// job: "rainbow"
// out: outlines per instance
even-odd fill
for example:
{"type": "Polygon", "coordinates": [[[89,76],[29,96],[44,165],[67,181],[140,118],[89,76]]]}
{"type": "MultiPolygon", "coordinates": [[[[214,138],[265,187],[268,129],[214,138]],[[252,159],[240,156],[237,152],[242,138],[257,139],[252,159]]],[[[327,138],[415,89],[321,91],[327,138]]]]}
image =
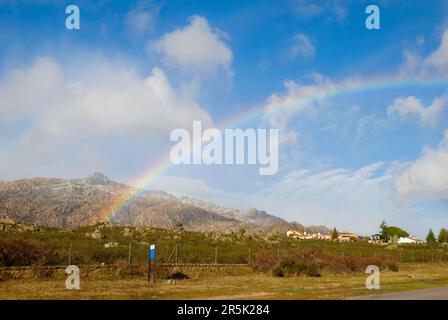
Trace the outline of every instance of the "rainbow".
{"type": "MultiPolygon", "coordinates": [[[[379,77],[368,80],[362,79],[350,79],[342,82],[336,85],[331,84],[325,85],[323,90],[319,90],[301,100],[304,102],[350,94],[354,94],[369,91],[378,91],[382,90],[406,87],[441,87],[448,86],[448,79],[444,78],[429,79],[425,78],[416,78],[408,79],[393,77],[384,78],[379,77]]],[[[109,220],[122,208],[149,185],[165,173],[172,165],[169,154],[165,154],[158,159],[159,160],[131,183],[133,187],[129,190],[116,197],[101,213],[101,217],[109,220]]],[[[235,116],[225,120],[219,125],[214,127],[220,130],[227,128],[234,128],[238,126],[242,126],[250,121],[254,121],[258,119],[266,112],[265,108],[257,106],[249,109],[235,116]]],[[[280,110],[284,109],[293,110],[300,106],[286,103],[275,106],[280,110]]],[[[193,146],[201,142],[199,141],[193,141],[193,146]]]]}

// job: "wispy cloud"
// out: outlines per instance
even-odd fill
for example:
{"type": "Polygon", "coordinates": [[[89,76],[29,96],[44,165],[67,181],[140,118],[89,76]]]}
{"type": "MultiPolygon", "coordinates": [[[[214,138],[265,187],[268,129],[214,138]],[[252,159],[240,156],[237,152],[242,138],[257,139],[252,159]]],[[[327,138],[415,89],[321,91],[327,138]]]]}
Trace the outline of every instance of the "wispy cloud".
{"type": "Polygon", "coordinates": [[[132,9],[128,11],[125,18],[125,22],[130,34],[140,36],[152,31],[157,23],[160,7],[154,5],[152,1],[139,1],[132,9]]]}
{"type": "Polygon", "coordinates": [[[318,17],[324,16],[327,22],[334,21],[341,21],[346,18],[347,14],[346,3],[349,1],[319,0],[292,0],[292,6],[294,13],[298,16],[303,19],[310,19],[318,17]]]}
{"type": "Polygon", "coordinates": [[[405,118],[414,115],[418,118],[421,124],[428,126],[436,124],[444,110],[448,105],[448,95],[443,95],[438,97],[433,100],[432,104],[426,107],[419,99],[414,96],[410,96],[406,98],[397,98],[388,108],[388,115],[390,116],[397,115],[401,118],[405,118]]]}
{"type": "Polygon", "coordinates": [[[403,77],[410,76],[418,76],[422,77],[435,76],[446,76],[448,73],[448,29],[445,29],[441,36],[439,47],[426,56],[422,56],[414,50],[407,48],[404,52],[405,61],[400,70],[403,77]]]}
{"type": "Polygon", "coordinates": [[[297,33],[293,38],[293,43],[289,49],[289,54],[291,59],[302,58],[309,59],[314,57],[315,53],[315,48],[313,43],[309,37],[305,34],[301,33],[297,33]]]}

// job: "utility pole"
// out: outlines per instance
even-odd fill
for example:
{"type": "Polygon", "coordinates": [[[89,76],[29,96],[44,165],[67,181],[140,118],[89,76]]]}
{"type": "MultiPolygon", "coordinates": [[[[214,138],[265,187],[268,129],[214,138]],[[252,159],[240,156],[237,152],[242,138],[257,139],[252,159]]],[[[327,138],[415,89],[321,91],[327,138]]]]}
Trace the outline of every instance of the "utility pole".
{"type": "Polygon", "coordinates": [[[177,265],[178,261],[178,245],[176,241],[175,252],[175,262],[177,265]]]}

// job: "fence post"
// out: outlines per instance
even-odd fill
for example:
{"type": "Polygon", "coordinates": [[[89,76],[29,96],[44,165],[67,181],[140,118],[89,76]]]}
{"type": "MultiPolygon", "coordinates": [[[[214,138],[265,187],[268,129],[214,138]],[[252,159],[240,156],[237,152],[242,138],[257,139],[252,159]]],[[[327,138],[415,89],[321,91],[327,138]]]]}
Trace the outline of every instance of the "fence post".
{"type": "Polygon", "coordinates": [[[249,251],[248,256],[248,263],[250,266],[251,262],[251,250],[249,246],[249,250],[247,251],[249,251]]]}

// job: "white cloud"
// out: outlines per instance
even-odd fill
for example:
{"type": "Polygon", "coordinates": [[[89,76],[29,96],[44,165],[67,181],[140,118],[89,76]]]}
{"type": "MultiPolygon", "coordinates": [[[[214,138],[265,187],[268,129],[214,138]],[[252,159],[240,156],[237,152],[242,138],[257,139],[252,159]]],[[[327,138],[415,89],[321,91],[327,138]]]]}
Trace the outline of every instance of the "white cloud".
{"type": "Polygon", "coordinates": [[[448,72],[448,29],[443,32],[440,46],[430,55],[423,62],[424,66],[430,69],[429,71],[448,72]]]}
{"type": "Polygon", "coordinates": [[[401,118],[405,118],[413,115],[417,116],[422,125],[432,125],[436,123],[444,109],[448,104],[448,95],[443,95],[440,97],[435,98],[430,106],[426,107],[424,105],[419,99],[414,96],[410,96],[406,98],[399,98],[395,99],[393,103],[388,108],[388,115],[390,116],[394,114],[398,115],[401,118]]]}
{"type": "Polygon", "coordinates": [[[102,71],[89,69],[77,79],[72,79],[56,61],[46,58],[37,58],[31,66],[12,71],[0,88],[0,93],[2,100],[0,111],[3,120],[26,118],[38,125],[45,125],[48,131],[58,134],[74,131],[78,132],[82,128],[86,133],[107,134],[160,134],[175,127],[190,126],[193,119],[201,119],[207,123],[211,121],[209,115],[195,102],[179,93],[170,83],[161,69],[155,68],[145,77],[139,77],[133,69],[114,67],[111,63],[108,67],[108,73],[103,75],[102,71]]]}
{"type": "Polygon", "coordinates": [[[231,66],[233,55],[231,50],[226,44],[224,40],[225,36],[222,32],[212,29],[206,19],[200,16],[193,16],[186,27],[167,33],[159,40],[151,45],[152,49],[161,54],[165,59],[167,63],[175,65],[189,71],[204,73],[212,73],[218,70],[222,70],[228,74],[232,74],[231,66]]]}
{"type": "Polygon", "coordinates": [[[406,170],[395,180],[395,187],[398,197],[403,200],[417,199],[430,200],[438,199],[448,201],[448,131],[446,131],[443,139],[438,148],[434,149],[426,147],[419,159],[410,164],[406,170]]]}
{"type": "Polygon", "coordinates": [[[329,79],[317,74],[312,75],[313,83],[309,84],[300,84],[293,81],[286,81],[284,84],[286,91],[285,93],[276,93],[271,95],[263,107],[264,111],[263,119],[270,127],[280,129],[280,135],[279,139],[283,143],[287,142],[292,143],[296,142],[298,136],[298,132],[289,131],[288,128],[289,121],[299,113],[303,113],[310,112],[324,100],[326,96],[336,89],[334,85],[329,79]]]}
{"type": "Polygon", "coordinates": [[[5,128],[14,127],[14,134],[8,142],[0,146],[11,161],[0,169],[0,176],[8,175],[14,170],[21,173],[26,171],[30,175],[42,174],[46,169],[52,175],[62,172],[72,172],[83,165],[86,159],[82,160],[84,154],[94,155],[90,165],[103,164],[106,168],[105,159],[99,154],[93,154],[98,145],[104,148],[113,146],[116,140],[123,142],[131,149],[134,144],[140,142],[154,145],[161,141],[168,143],[170,130],[180,127],[190,128],[193,120],[201,120],[206,127],[212,124],[212,118],[186,93],[187,89],[179,90],[171,85],[162,69],[155,68],[144,76],[140,76],[133,70],[103,58],[82,69],[62,66],[54,60],[47,58],[38,58],[31,65],[11,71],[0,85],[0,122],[5,128]],[[72,163],[76,159],[82,163],[72,163]],[[55,166],[61,166],[59,171],[55,166]]]}
{"type": "Polygon", "coordinates": [[[51,59],[39,58],[30,66],[24,69],[17,69],[10,71],[5,80],[0,85],[0,96],[2,101],[0,105],[0,121],[9,122],[22,118],[26,118],[37,115],[43,110],[47,109],[58,100],[63,100],[63,96],[60,91],[62,89],[63,73],[59,65],[51,59]]]}
{"type": "Polygon", "coordinates": [[[306,58],[313,58],[315,54],[315,48],[310,38],[306,35],[302,33],[299,33],[294,36],[293,42],[294,42],[290,49],[290,55],[293,59],[301,57],[306,58]]]}
{"type": "Polygon", "coordinates": [[[404,56],[405,60],[400,69],[400,77],[406,77],[415,76],[424,77],[445,76],[448,72],[448,29],[445,29],[442,35],[438,48],[427,56],[423,57],[416,52],[408,49],[404,50],[404,56]]]}

